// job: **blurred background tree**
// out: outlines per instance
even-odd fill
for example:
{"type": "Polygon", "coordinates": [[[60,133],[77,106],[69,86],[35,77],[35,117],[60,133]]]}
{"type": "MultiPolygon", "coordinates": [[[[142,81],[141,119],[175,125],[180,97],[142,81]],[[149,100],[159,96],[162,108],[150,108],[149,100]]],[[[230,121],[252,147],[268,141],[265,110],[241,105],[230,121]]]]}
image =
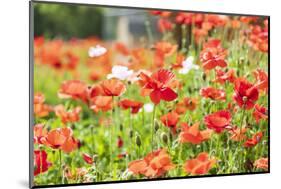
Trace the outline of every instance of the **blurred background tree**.
{"type": "Polygon", "coordinates": [[[60,37],[65,39],[74,38],[83,38],[91,36],[102,37],[102,25],[103,13],[102,9],[91,6],[82,6],[66,4],[50,4],[36,3],[34,6],[34,36],[40,36],[42,35],[48,38],[60,37]]]}

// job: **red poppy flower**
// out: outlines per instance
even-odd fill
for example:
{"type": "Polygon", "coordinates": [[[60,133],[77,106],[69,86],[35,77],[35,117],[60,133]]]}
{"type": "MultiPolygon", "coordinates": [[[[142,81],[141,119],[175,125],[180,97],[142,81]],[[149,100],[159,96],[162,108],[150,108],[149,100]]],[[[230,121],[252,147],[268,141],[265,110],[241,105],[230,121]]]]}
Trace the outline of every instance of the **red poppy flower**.
{"type": "Polygon", "coordinates": [[[248,139],[244,144],[245,147],[253,147],[257,145],[261,140],[263,136],[263,133],[261,132],[259,132],[255,134],[251,137],[253,138],[248,139]]]}
{"type": "Polygon", "coordinates": [[[79,99],[87,103],[88,101],[88,87],[84,82],[77,80],[71,80],[63,82],[58,93],[58,96],[61,98],[66,98],[79,99]]]}
{"type": "Polygon", "coordinates": [[[88,164],[92,165],[94,163],[93,156],[92,158],[89,154],[83,153],[82,155],[85,162],[88,164]]]}
{"type": "Polygon", "coordinates": [[[219,82],[217,83],[223,84],[227,81],[231,82],[229,83],[234,83],[235,79],[236,79],[235,72],[233,69],[228,70],[230,71],[225,72],[220,69],[216,69],[216,80],[215,78],[214,82],[219,82]]]}
{"type": "Polygon", "coordinates": [[[52,107],[44,103],[45,102],[45,98],[43,94],[41,93],[35,93],[34,96],[34,113],[36,117],[44,117],[48,116],[51,111],[52,111],[52,107]]]}
{"type": "Polygon", "coordinates": [[[175,166],[172,162],[170,157],[166,150],[165,149],[161,149],[150,153],[145,157],[142,159],[133,161],[129,163],[128,168],[134,175],[138,175],[141,174],[145,176],[150,178],[159,177],[163,175],[168,171],[174,168],[175,166]]]}
{"type": "Polygon", "coordinates": [[[43,139],[47,136],[48,132],[47,129],[45,129],[43,124],[36,124],[33,129],[34,131],[34,143],[43,144],[43,141],[41,140],[45,140],[43,139]]]}
{"type": "Polygon", "coordinates": [[[204,70],[209,70],[213,69],[217,67],[221,67],[223,68],[227,66],[227,64],[225,60],[224,59],[224,54],[214,54],[216,53],[209,51],[211,50],[205,50],[200,53],[200,60],[202,63],[202,65],[204,70]]]}
{"type": "Polygon", "coordinates": [[[44,44],[45,40],[44,36],[36,36],[38,37],[34,37],[34,46],[36,47],[40,47],[44,44]]]}
{"type": "Polygon", "coordinates": [[[91,101],[90,109],[91,109],[95,112],[103,111],[104,112],[111,110],[113,106],[112,99],[112,97],[108,96],[97,96],[91,99],[91,101]]]}
{"type": "Polygon", "coordinates": [[[162,69],[161,69],[154,73],[153,73],[151,77],[150,77],[142,72],[141,74],[140,72],[140,81],[143,86],[143,89],[148,89],[152,92],[150,92],[150,97],[151,101],[155,104],[159,104],[160,100],[168,101],[172,101],[176,99],[177,97],[177,93],[174,92],[169,86],[169,84],[173,79],[175,77],[173,73],[168,70],[162,69]]]}
{"type": "Polygon", "coordinates": [[[196,158],[188,160],[186,162],[184,166],[184,169],[186,173],[193,175],[200,175],[207,174],[212,167],[213,167],[216,162],[216,159],[214,158],[209,158],[209,157],[208,153],[204,152],[198,154],[196,158]]]}
{"type": "Polygon", "coordinates": [[[221,110],[221,111],[216,112],[212,114],[205,116],[204,121],[208,128],[213,129],[215,132],[220,133],[228,126],[230,125],[231,119],[231,114],[230,112],[225,110],[221,110]]]}
{"type": "Polygon", "coordinates": [[[209,40],[203,44],[203,49],[219,49],[223,48],[221,46],[221,40],[212,38],[209,38],[211,39],[207,39],[209,40]]]}
{"type": "Polygon", "coordinates": [[[213,100],[225,100],[226,98],[226,94],[224,90],[212,88],[213,87],[204,87],[206,88],[202,88],[200,91],[200,95],[206,98],[209,98],[213,100]]]}
{"type": "Polygon", "coordinates": [[[192,33],[194,37],[195,41],[197,44],[202,43],[202,39],[203,41],[205,36],[206,37],[208,34],[208,30],[207,30],[203,28],[194,28],[192,31],[192,33]]]}
{"type": "Polygon", "coordinates": [[[267,92],[268,90],[268,74],[264,71],[260,69],[256,69],[258,70],[254,71],[254,75],[256,79],[256,85],[255,85],[259,90],[267,92]]]}
{"type": "Polygon", "coordinates": [[[179,136],[180,142],[183,143],[187,143],[198,144],[202,143],[202,142],[207,140],[211,137],[212,131],[208,129],[203,131],[200,131],[199,128],[199,121],[192,126],[188,126],[188,124],[186,123],[182,123],[182,130],[179,136]]]}
{"type": "Polygon", "coordinates": [[[60,148],[61,145],[66,141],[66,137],[64,136],[60,130],[61,129],[53,129],[55,130],[51,130],[46,137],[44,143],[53,148],[56,149],[60,148]]]}
{"type": "Polygon", "coordinates": [[[175,112],[179,114],[183,114],[188,110],[192,111],[195,110],[196,107],[198,103],[198,100],[195,98],[191,98],[185,97],[182,101],[178,102],[176,106],[175,112]]]}
{"type": "Polygon", "coordinates": [[[247,132],[247,128],[243,127],[242,128],[236,127],[230,130],[231,135],[230,138],[230,139],[234,141],[241,141],[246,139],[246,137],[245,133],[247,132]]]}
{"type": "Polygon", "coordinates": [[[259,93],[256,87],[255,86],[244,79],[242,78],[238,78],[240,79],[236,79],[234,88],[235,92],[233,97],[236,102],[241,108],[250,109],[254,107],[255,103],[258,99],[259,95],[259,93]]]}
{"type": "Polygon", "coordinates": [[[204,20],[204,16],[203,14],[193,13],[192,13],[181,12],[177,14],[176,19],[175,18],[176,23],[180,24],[184,24],[189,25],[193,24],[199,27],[201,27],[204,20]]]}
{"type": "Polygon", "coordinates": [[[121,42],[117,42],[115,45],[115,47],[117,51],[125,56],[128,56],[130,53],[129,49],[122,43],[121,42]]]}
{"type": "Polygon", "coordinates": [[[173,13],[169,11],[164,11],[154,10],[149,12],[153,15],[155,15],[163,17],[168,17],[173,13]]]}
{"type": "Polygon", "coordinates": [[[81,107],[76,107],[73,109],[69,111],[66,111],[63,105],[58,105],[54,108],[56,116],[58,116],[64,124],[69,123],[67,122],[73,123],[79,121],[80,117],[79,119],[79,114],[81,111],[81,107]]]}
{"type": "Polygon", "coordinates": [[[39,92],[38,92],[34,94],[34,104],[43,104],[45,102],[45,98],[44,94],[43,94],[39,92]]]}
{"type": "Polygon", "coordinates": [[[268,119],[267,110],[266,108],[257,104],[254,106],[253,116],[258,124],[260,120],[263,119],[268,119]]]}
{"type": "Polygon", "coordinates": [[[205,21],[211,23],[213,27],[221,27],[226,25],[227,22],[228,24],[229,18],[230,17],[226,16],[213,14],[207,14],[205,18],[205,21]]]}
{"type": "Polygon", "coordinates": [[[210,38],[207,42],[203,44],[203,49],[201,53],[200,54],[200,61],[201,61],[203,65],[202,65],[205,70],[210,70],[216,67],[226,67],[227,65],[225,58],[227,54],[227,52],[221,45],[221,44],[220,40],[210,38]]]}
{"type": "Polygon", "coordinates": [[[162,123],[167,127],[168,127],[174,132],[176,131],[176,127],[179,120],[179,115],[175,112],[170,112],[164,115],[160,118],[162,123]]]}
{"type": "Polygon", "coordinates": [[[120,81],[121,80],[115,79],[108,79],[110,80],[106,80],[101,83],[100,86],[104,95],[107,96],[120,96],[126,91],[126,87],[125,84],[120,81]]]}
{"type": "Polygon", "coordinates": [[[158,30],[162,33],[167,32],[165,31],[170,31],[172,28],[172,24],[169,20],[165,19],[159,19],[157,24],[158,28],[158,30]]]}
{"type": "Polygon", "coordinates": [[[72,129],[68,127],[63,127],[65,128],[59,128],[51,130],[46,137],[46,139],[44,142],[44,143],[52,148],[56,149],[60,149],[67,153],[69,153],[74,150],[78,148],[78,140],[77,140],[73,137],[73,133],[72,129]]]}
{"type": "Polygon", "coordinates": [[[221,44],[221,40],[213,38],[209,38],[208,41],[203,44],[203,51],[201,52],[207,52],[209,51],[213,53],[211,54],[220,55],[223,60],[225,58],[227,54],[227,50],[223,48],[221,44]]]}
{"type": "Polygon", "coordinates": [[[63,60],[65,61],[64,63],[64,67],[69,70],[75,70],[79,62],[79,57],[72,52],[70,51],[68,51],[64,53],[63,60]]]}
{"type": "Polygon", "coordinates": [[[254,167],[258,168],[259,169],[268,170],[268,158],[261,158],[257,160],[254,162],[254,167]]]}
{"type": "Polygon", "coordinates": [[[159,68],[164,66],[164,63],[165,57],[168,57],[175,53],[177,49],[177,45],[174,45],[168,42],[164,42],[160,41],[155,44],[155,49],[154,60],[155,66],[159,68]]]}
{"type": "Polygon", "coordinates": [[[43,150],[39,151],[41,150],[35,150],[34,153],[34,176],[39,175],[37,174],[43,173],[49,170],[47,169],[52,165],[51,163],[47,161],[47,153],[43,150]]]}
{"type": "Polygon", "coordinates": [[[144,104],[140,102],[127,99],[124,99],[119,102],[119,106],[123,109],[125,109],[125,110],[130,108],[131,109],[131,113],[134,114],[139,112],[139,110],[143,105],[144,104]]]}
{"type": "Polygon", "coordinates": [[[250,32],[248,44],[256,50],[259,51],[266,53],[268,52],[268,26],[265,21],[265,23],[264,27],[262,27],[259,25],[253,25],[251,26],[251,30],[250,32]]]}
{"type": "Polygon", "coordinates": [[[172,64],[172,68],[175,69],[183,68],[183,64],[182,64],[186,58],[182,53],[177,53],[176,62],[172,64]]]}

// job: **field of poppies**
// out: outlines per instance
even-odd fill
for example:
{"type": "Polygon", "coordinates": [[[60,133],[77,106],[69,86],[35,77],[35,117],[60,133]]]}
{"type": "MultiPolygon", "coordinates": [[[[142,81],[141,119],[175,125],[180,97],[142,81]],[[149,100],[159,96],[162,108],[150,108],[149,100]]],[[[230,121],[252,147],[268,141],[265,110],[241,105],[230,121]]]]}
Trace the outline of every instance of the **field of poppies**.
{"type": "Polygon", "coordinates": [[[213,14],[159,11],[147,11],[147,19],[144,24],[146,33],[132,45],[121,41],[100,39],[94,36],[82,39],[73,38],[68,40],[35,36],[34,43],[34,131],[34,185],[46,185],[80,183],[89,183],[159,178],[185,177],[199,175],[212,175],[263,172],[268,172],[268,144],[269,140],[268,103],[268,21],[267,17],[241,16],[229,16],[213,14]],[[157,19],[157,32],[152,32],[151,18],[157,19]]]}

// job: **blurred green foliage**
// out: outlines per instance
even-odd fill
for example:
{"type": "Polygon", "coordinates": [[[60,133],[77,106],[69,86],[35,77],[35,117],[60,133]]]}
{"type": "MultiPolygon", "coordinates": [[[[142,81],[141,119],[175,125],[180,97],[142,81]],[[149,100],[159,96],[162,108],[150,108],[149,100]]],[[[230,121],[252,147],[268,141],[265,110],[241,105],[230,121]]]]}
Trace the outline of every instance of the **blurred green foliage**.
{"type": "Polygon", "coordinates": [[[75,37],[78,38],[83,38],[91,36],[95,36],[100,37],[102,34],[102,10],[98,8],[90,6],[77,5],[63,4],[50,4],[42,3],[36,2],[38,3],[34,3],[34,35],[36,36],[43,35],[48,38],[61,37],[67,39],[75,37]]]}

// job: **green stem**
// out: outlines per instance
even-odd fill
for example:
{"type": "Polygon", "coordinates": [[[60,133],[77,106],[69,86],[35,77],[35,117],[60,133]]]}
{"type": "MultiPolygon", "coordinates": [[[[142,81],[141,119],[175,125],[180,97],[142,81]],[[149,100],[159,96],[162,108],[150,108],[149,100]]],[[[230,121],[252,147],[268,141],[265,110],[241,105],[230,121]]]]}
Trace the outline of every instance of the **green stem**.
{"type": "Polygon", "coordinates": [[[61,183],[59,184],[63,184],[63,175],[62,162],[62,155],[61,150],[57,151],[59,152],[59,171],[61,175],[61,183]]]}
{"type": "Polygon", "coordinates": [[[151,149],[153,152],[154,142],[154,135],[155,121],[154,122],[155,118],[156,110],[156,105],[154,105],[153,110],[152,122],[151,133],[151,149]]]}
{"type": "MultiPolygon", "coordinates": [[[[113,135],[114,119],[114,96],[112,96],[112,100],[113,106],[111,114],[111,123],[109,135],[110,135],[109,139],[110,141],[110,160],[109,164],[110,170],[109,169],[110,173],[112,170],[112,163],[113,147],[112,140],[113,136],[111,135],[113,135]]],[[[111,175],[111,173],[109,174],[111,175]]]]}

